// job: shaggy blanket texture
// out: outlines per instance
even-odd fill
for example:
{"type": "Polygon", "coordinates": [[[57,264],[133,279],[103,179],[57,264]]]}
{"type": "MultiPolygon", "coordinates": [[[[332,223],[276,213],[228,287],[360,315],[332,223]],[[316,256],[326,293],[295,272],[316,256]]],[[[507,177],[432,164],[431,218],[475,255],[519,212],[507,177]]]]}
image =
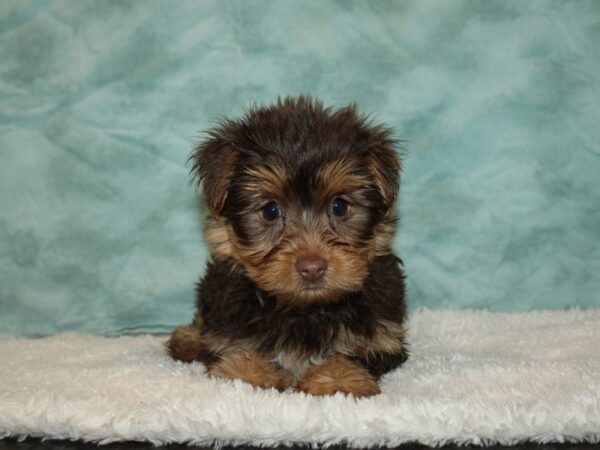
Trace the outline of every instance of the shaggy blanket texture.
{"type": "Polygon", "coordinates": [[[547,311],[515,314],[503,314],[478,311],[443,311],[421,310],[412,313],[408,324],[412,355],[406,364],[382,379],[382,395],[359,400],[339,394],[321,399],[298,393],[255,389],[244,383],[208,379],[201,364],[185,364],[169,360],[163,349],[164,336],[128,336],[109,338],[70,333],[39,339],[0,339],[0,437],[28,435],[105,442],[125,440],[151,441],[157,444],[172,442],[267,445],[301,443],[322,444],[346,443],[352,446],[397,445],[411,440],[435,446],[443,443],[510,444],[525,440],[544,442],[569,440],[600,442],[600,310],[547,311]]]}

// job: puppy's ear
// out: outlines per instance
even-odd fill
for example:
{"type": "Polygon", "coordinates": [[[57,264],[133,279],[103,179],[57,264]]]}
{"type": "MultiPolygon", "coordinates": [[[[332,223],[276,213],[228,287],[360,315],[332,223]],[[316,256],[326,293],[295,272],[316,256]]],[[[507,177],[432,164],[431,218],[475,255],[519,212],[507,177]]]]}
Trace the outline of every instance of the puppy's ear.
{"type": "Polygon", "coordinates": [[[398,142],[387,138],[387,131],[381,140],[373,147],[369,155],[368,165],[373,177],[376,186],[383,198],[387,212],[392,208],[399,190],[401,163],[400,159],[394,149],[398,142]]]}
{"type": "Polygon", "coordinates": [[[198,185],[202,185],[205,201],[211,213],[215,216],[219,216],[226,200],[231,176],[233,174],[237,151],[231,141],[227,139],[224,128],[213,130],[208,132],[208,138],[199,144],[189,157],[192,164],[192,176],[197,181],[198,185]]]}

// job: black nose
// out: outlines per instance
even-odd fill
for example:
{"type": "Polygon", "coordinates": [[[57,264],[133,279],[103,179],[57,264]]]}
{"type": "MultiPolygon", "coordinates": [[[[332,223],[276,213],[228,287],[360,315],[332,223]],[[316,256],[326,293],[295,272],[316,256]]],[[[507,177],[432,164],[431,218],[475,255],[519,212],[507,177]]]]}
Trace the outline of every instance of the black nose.
{"type": "Polygon", "coordinates": [[[305,257],[299,258],[296,264],[296,269],[303,279],[309,282],[313,283],[318,281],[322,279],[327,270],[327,262],[318,256],[309,256],[305,257]]]}

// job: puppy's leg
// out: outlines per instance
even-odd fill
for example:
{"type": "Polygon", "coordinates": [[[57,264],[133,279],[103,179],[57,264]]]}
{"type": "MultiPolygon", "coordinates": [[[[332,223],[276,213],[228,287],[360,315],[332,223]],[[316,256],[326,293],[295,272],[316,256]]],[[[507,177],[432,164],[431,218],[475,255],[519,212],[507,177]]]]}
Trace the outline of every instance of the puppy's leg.
{"type": "Polygon", "coordinates": [[[186,362],[193,362],[198,356],[202,348],[200,330],[198,326],[194,325],[182,326],[176,328],[165,345],[168,353],[172,358],[186,362]]]}
{"type": "Polygon", "coordinates": [[[184,362],[191,362],[195,360],[199,360],[201,353],[204,349],[201,336],[203,321],[200,313],[196,313],[192,324],[188,326],[179,326],[173,331],[169,339],[165,344],[166,351],[173,359],[180,360],[184,362]]]}
{"type": "Polygon", "coordinates": [[[220,356],[218,361],[210,365],[208,369],[208,373],[213,376],[229,379],[240,379],[254,386],[264,388],[274,388],[281,391],[291,385],[292,379],[278,364],[267,362],[259,353],[252,351],[236,351],[223,354],[220,356]]]}
{"type": "Polygon", "coordinates": [[[298,389],[314,395],[331,395],[337,392],[342,392],[348,394],[352,394],[357,397],[366,397],[378,394],[381,392],[375,378],[369,373],[367,369],[343,356],[336,356],[322,363],[309,368],[303,375],[297,385],[298,389]]]}
{"type": "Polygon", "coordinates": [[[404,340],[405,334],[404,328],[401,323],[388,321],[382,321],[374,334],[369,340],[365,340],[358,348],[353,349],[351,360],[361,365],[367,369],[369,373],[378,379],[386,373],[396,368],[405,362],[408,357],[408,351],[404,340]]]}

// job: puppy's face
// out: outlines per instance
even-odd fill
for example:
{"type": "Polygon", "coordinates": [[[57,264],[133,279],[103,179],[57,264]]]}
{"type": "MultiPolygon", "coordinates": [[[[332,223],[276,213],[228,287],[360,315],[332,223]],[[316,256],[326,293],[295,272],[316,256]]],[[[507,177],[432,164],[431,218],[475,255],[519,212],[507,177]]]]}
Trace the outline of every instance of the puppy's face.
{"type": "Polygon", "coordinates": [[[247,274],[261,289],[285,301],[300,303],[338,300],[344,293],[361,290],[369,262],[377,254],[388,253],[394,222],[392,207],[398,188],[399,162],[393,150],[394,143],[388,129],[370,124],[351,107],[336,110],[324,109],[320,103],[304,97],[277,102],[274,106],[251,110],[239,121],[224,121],[192,155],[196,175],[201,179],[209,212],[205,236],[215,256],[232,258],[244,267],[247,274]]]}

